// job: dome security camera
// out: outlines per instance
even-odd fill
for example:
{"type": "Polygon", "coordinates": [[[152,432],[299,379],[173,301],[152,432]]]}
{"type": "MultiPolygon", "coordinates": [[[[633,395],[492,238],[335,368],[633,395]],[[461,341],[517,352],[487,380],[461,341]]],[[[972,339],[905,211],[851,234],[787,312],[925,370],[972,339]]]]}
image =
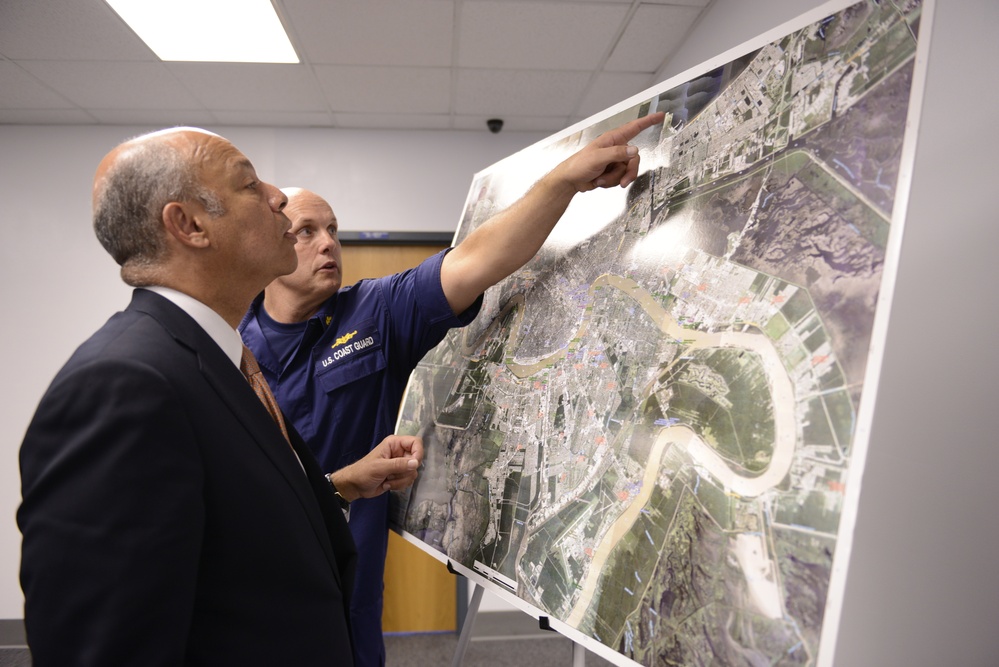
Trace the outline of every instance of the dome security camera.
{"type": "Polygon", "coordinates": [[[503,128],[504,122],[502,119],[497,118],[493,118],[486,121],[487,126],[490,132],[495,134],[500,132],[503,128]]]}

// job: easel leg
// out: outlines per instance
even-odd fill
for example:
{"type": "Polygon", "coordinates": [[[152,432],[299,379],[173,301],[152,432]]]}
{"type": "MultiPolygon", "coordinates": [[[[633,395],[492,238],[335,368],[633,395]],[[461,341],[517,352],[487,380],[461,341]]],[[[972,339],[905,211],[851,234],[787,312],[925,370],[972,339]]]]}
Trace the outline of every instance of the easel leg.
{"type": "Polygon", "coordinates": [[[463,624],[455,654],[452,663],[452,667],[460,667],[469,641],[471,637],[474,623],[484,590],[482,586],[473,583],[473,592],[463,624]]]}
{"type": "Polygon", "coordinates": [[[572,663],[573,667],[585,667],[585,656],[586,652],[584,647],[580,644],[573,642],[572,647],[573,662],[572,663]]]}

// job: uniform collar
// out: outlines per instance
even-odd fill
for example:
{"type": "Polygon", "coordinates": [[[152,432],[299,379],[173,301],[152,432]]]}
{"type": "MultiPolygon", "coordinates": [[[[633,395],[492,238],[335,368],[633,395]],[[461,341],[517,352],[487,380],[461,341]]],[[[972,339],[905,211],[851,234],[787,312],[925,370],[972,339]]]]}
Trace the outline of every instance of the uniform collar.
{"type": "Polygon", "coordinates": [[[332,320],[339,291],[338,291],[323,303],[323,304],[312,319],[318,320],[321,325],[323,330],[327,328],[332,320]]]}
{"type": "MultiPolygon", "coordinates": [[[[332,319],[339,291],[323,304],[315,315],[311,317],[308,321],[318,320],[324,330],[332,319]]],[[[238,331],[242,331],[250,321],[258,317],[258,313],[263,309],[264,292],[260,292],[254,299],[238,327],[238,331]]]]}

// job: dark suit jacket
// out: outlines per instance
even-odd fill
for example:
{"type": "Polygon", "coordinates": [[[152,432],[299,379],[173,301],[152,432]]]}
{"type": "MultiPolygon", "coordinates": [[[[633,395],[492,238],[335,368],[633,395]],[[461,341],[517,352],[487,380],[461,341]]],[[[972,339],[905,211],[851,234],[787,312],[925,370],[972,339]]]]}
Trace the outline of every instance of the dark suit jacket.
{"type": "Polygon", "coordinates": [[[23,501],[16,516],[23,535],[21,581],[25,596],[25,625],[35,667],[81,665],[352,665],[347,608],[356,557],[353,543],[338,504],[311,453],[296,434],[291,435],[307,475],[242,375],[203,329],[174,304],[152,292],[137,289],[127,310],[117,314],[76,351],[48,388],[26,433],[20,454],[23,501]]]}

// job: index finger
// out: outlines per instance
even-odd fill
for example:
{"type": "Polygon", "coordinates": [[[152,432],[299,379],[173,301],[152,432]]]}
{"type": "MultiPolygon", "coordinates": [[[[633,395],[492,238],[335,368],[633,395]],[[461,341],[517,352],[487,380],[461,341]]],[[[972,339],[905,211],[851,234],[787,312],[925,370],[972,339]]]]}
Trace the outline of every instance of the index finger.
{"type": "Polygon", "coordinates": [[[663,122],[665,118],[665,112],[655,112],[629,122],[605,133],[596,141],[604,140],[603,145],[607,146],[627,143],[641,132],[652,126],[663,122]]]}

